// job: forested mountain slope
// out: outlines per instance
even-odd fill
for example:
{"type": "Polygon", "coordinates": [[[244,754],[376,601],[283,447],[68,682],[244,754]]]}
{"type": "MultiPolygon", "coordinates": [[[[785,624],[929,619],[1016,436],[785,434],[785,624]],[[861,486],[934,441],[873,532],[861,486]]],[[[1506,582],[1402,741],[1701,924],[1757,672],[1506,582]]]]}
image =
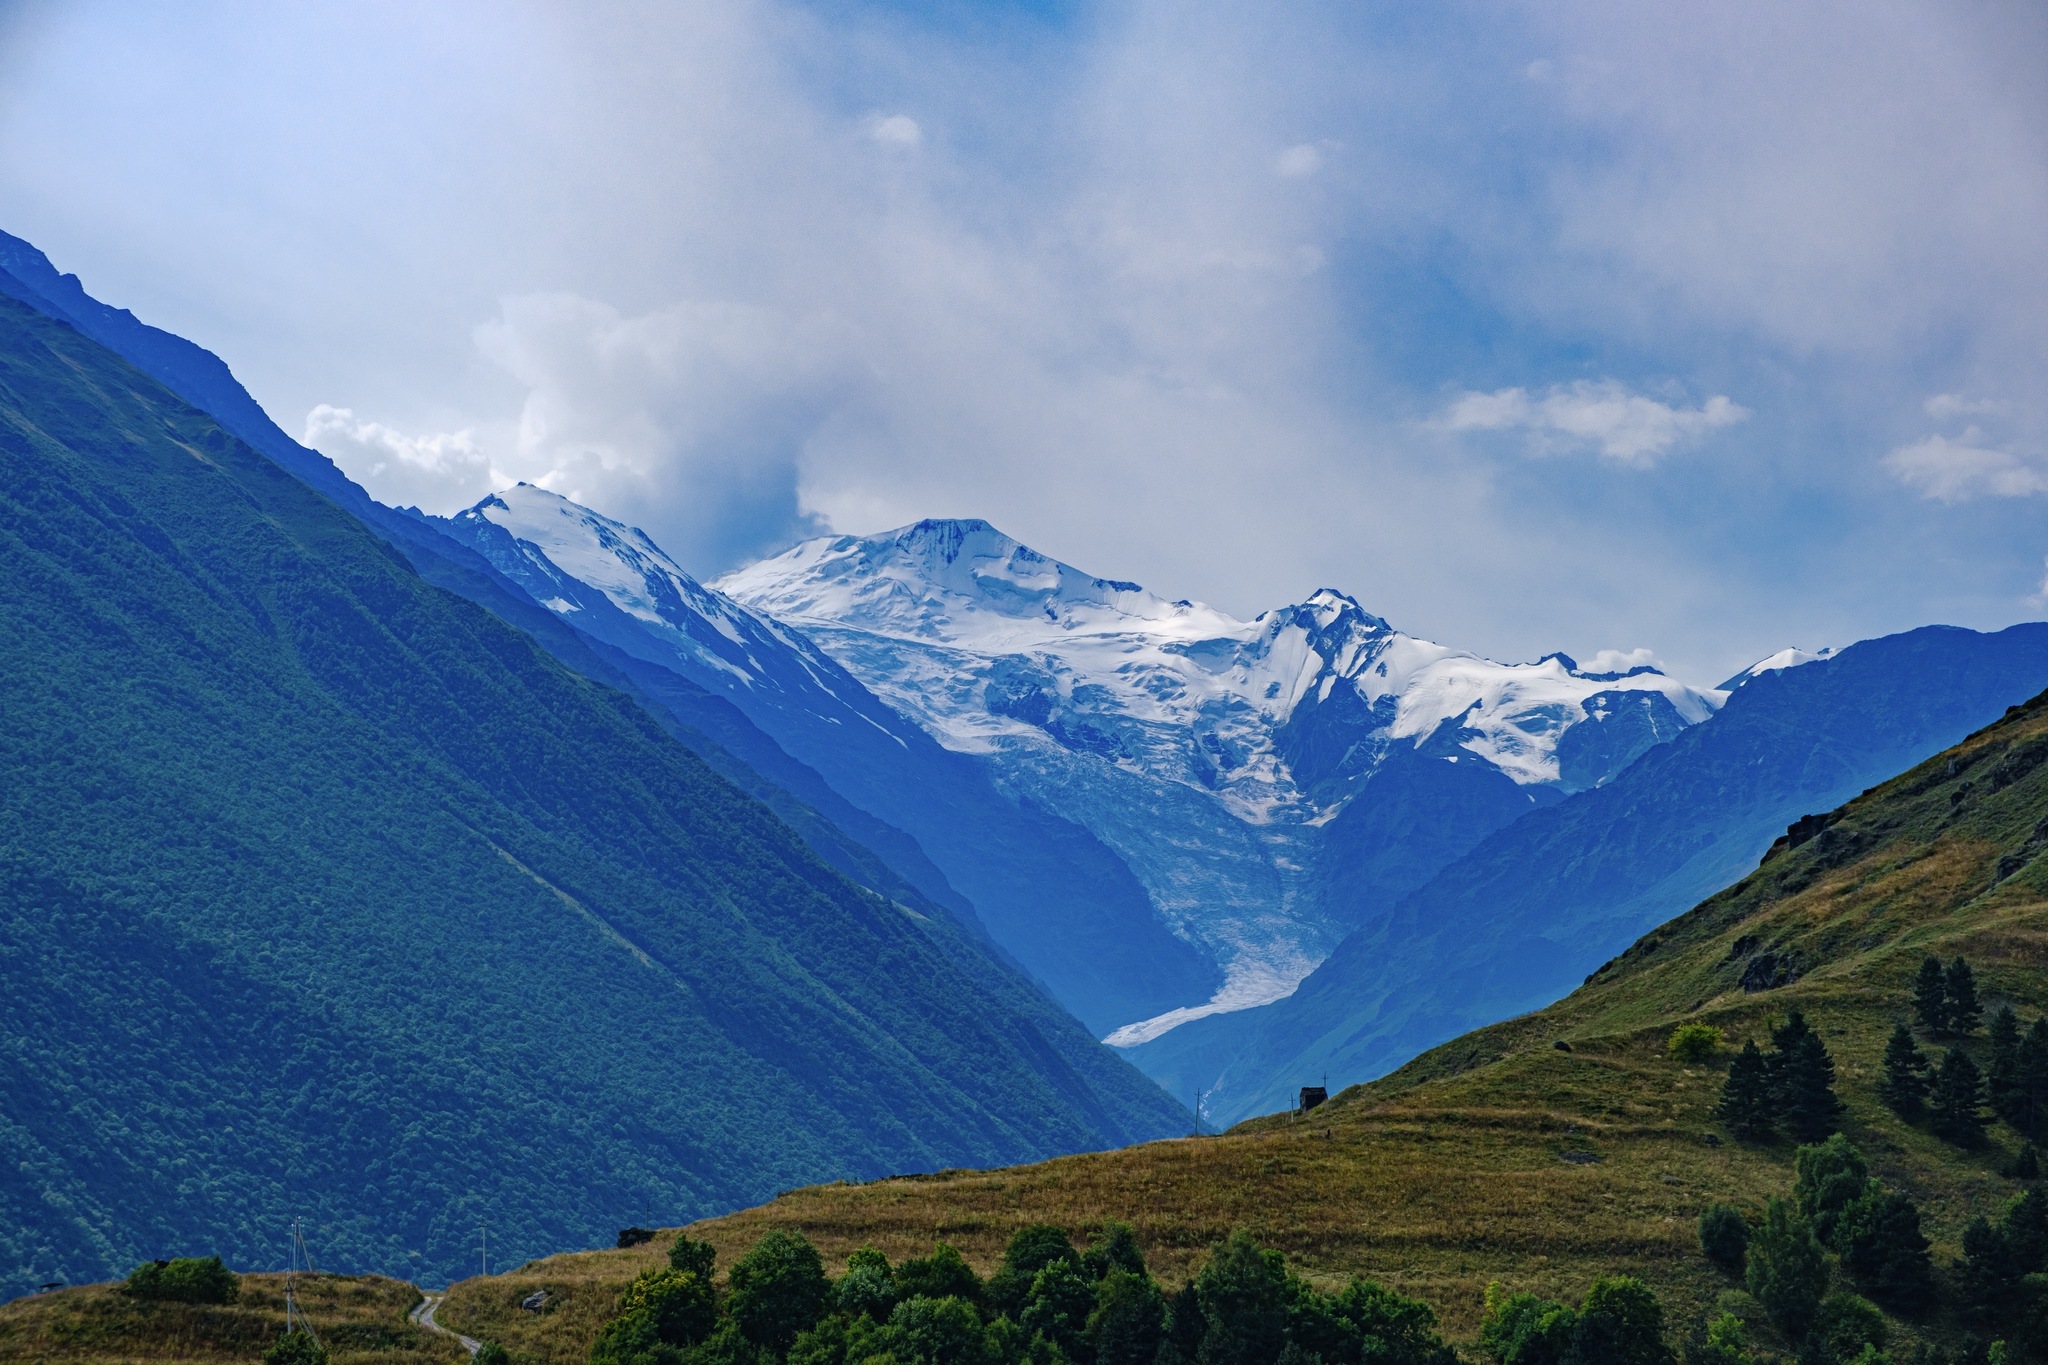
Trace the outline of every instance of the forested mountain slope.
{"type": "Polygon", "coordinates": [[[1175,1131],[1185,1119],[1170,1101],[952,928],[850,883],[626,696],[570,672],[518,630],[422,580],[393,549],[300,481],[70,326],[0,298],[0,1038],[0,1290],[105,1276],[144,1258],[205,1248],[246,1266],[276,1263],[286,1219],[304,1213],[330,1264],[438,1277],[464,1259],[483,1218],[506,1256],[606,1239],[622,1222],[709,1214],[802,1180],[1045,1155],[1175,1131]]]}
{"type": "MultiPolygon", "coordinates": [[[[1801,1009],[1833,1056],[1843,1132],[1866,1154],[1874,1177],[1917,1203],[1933,1248],[1939,1304],[1892,1324],[1895,1359],[1910,1359],[1913,1336],[1957,1347],[1985,1325],[1956,1310],[1953,1262],[1972,1218],[1992,1217],[2026,1185],[2013,1175],[2022,1135],[1996,1121],[1980,1147],[1961,1147],[1891,1110],[1878,1093],[1889,1034],[1914,1018],[1914,979],[1928,955],[1971,963],[1985,1016],[2010,1005],[2026,1030],[2048,1010],[2048,693],[1978,734],[1816,821],[1743,881],[1646,936],[1559,1004],[1449,1041],[1384,1079],[1346,1091],[1309,1115],[1264,1117],[1219,1137],[1175,1140],[1012,1169],[805,1189],[694,1230],[720,1247],[722,1266],[770,1226],[802,1230],[836,1267],[862,1244],[901,1260],[946,1240],[986,1272],[1015,1228],[1048,1221],[1079,1235],[1108,1217],[1133,1222],[1149,1265],[1175,1284],[1233,1227],[1245,1227],[1322,1284],[1358,1272],[1431,1301],[1454,1336],[1471,1340],[1489,1281],[1575,1300],[1599,1275],[1638,1274],[1656,1290],[1681,1341],[1734,1281],[1700,1253],[1695,1220],[1709,1203],[1731,1201],[1751,1219],[1794,1184],[1792,1138],[1742,1139],[1715,1115],[1731,1055],[1801,1009]],[[1706,1060],[1681,1060],[1667,1044],[1681,1023],[1719,1029],[1724,1043],[1706,1060]]],[[[454,1287],[442,1319],[501,1337],[526,1359],[578,1362],[622,1285],[663,1253],[659,1239],[642,1249],[561,1256],[454,1287]],[[517,1311],[518,1297],[546,1287],[557,1306],[542,1318],[517,1311]]],[[[1990,1044],[1982,1028],[1966,1039],[1916,1034],[1935,1058],[1952,1049],[1990,1070],[1990,1044]]]]}

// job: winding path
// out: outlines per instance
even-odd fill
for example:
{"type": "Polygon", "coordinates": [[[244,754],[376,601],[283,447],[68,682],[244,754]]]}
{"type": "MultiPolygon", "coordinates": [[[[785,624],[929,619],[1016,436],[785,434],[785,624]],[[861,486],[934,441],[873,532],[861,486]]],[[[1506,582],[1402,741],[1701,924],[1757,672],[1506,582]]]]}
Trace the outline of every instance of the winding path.
{"type": "Polygon", "coordinates": [[[435,1313],[445,1296],[423,1293],[422,1301],[409,1314],[411,1321],[431,1331],[453,1338],[459,1342],[470,1356],[474,1357],[480,1348],[481,1342],[443,1327],[435,1319],[435,1313]]]}

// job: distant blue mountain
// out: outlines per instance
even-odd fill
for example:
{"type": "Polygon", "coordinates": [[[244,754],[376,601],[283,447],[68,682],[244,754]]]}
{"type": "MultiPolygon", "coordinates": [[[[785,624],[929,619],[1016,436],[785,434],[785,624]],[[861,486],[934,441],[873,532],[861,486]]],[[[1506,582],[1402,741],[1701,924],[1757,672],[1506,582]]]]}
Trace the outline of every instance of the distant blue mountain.
{"type": "Polygon", "coordinates": [[[1351,936],[1288,999],[1258,1010],[1197,1021],[1139,1049],[1140,1064],[1169,1085],[1211,1089],[1209,1116],[1219,1123],[1288,1106],[1297,1087],[1327,1078],[1333,1087],[1367,1080],[1466,1030],[1548,1004],[1642,934],[1746,875],[1789,823],[1806,813],[1826,810],[1953,744],[2048,685],[2048,624],[2031,623],[1988,634],[1939,625],[1867,641],[1811,662],[1745,676],[1717,716],[1647,750],[1612,781],[1527,814],[1490,834],[1351,936]]]}

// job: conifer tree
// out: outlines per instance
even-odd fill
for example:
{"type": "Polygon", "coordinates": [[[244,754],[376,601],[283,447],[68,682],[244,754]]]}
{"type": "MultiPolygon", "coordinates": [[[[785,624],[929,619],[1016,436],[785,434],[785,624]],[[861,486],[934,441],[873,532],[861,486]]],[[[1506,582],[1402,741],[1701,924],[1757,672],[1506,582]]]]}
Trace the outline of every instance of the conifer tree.
{"type": "Polygon", "coordinates": [[[1806,1144],[1820,1141],[1836,1130],[1841,1105],[1834,1092],[1835,1069],[1832,1059],[1817,1033],[1807,1024],[1800,1010],[1792,1010],[1784,1024],[1773,1030],[1774,1054],[1769,1060],[1773,1094],[1780,1123],[1797,1140],[1806,1144]]]}
{"type": "Polygon", "coordinates": [[[1929,1032],[1939,1036],[1947,1031],[1947,983],[1938,957],[1930,955],[1923,960],[1914,984],[1914,1007],[1920,1026],[1929,1032]]]}
{"type": "Polygon", "coordinates": [[[1884,1077],[1880,1085],[1880,1092],[1887,1105],[1903,1117],[1914,1118],[1922,1112],[1929,1084],[1928,1074],[1931,1064],[1917,1046],[1909,1029],[1903,1024],[1897,1024],[1883,1056],[1884,1077]]]}
{"type": "Polygon", "coordinates": [[[1959,1146],[1974,1147],[1982,1143],[1987,1122],[1982,1114],[1983,1088],[1979,1069],[1959,1046],[1949,1050],[1937,1073],[1932,1096],[1933,1126],[1936,1133],[1959,1146]]]}
{"type": "Polygon", "coordinates": [[[1717,1115],[1736,1135],[1755,1140],[1768,1139],[1775,1128],[1776,1110],[1766,1057],[1751,1038],[1731,1063],[1717,1110],[1717,1115]]]}
{"type": "Polygon", "coordinates": [[[1779,1329],[1795,1339],[1805,1336],[1825,1292],[1830,1273],[1826,1255],[1807,1222],[1790,1202],[1773,1196],[1767,1201],[1764,1222],[1751,1243],[1745,1285],[1779,1329]]]}
{"type": "Polygon", "coordinates": [[[2048,1015],[2035,1021],[2020,1044],[2008,1106],[2003,1115],[2021,1135],[2037,1140],[2048,1135],[2048,1015]]]}
{"type": "Polygon", "coordinates": [[[1948,1030],[1958,1036],[1967,1036],[1974,1032],[1981,1020],[1982,1010],[1977,994],[1972,970],[1962,956],[1957,956],[1948,967],[1945,977],[1945,1022],[1948,1030]]]}
{"type": "Polygon", "coordinates": [[[2016,1015],[2010,1006],[2002,1006],[1992,1015],[1989,1028],[1986,1075],[1988,1100],[1993,1110],[2003,1117],[2010,1106],[2018,1069],[2021,1037],[2016,1015]]]}

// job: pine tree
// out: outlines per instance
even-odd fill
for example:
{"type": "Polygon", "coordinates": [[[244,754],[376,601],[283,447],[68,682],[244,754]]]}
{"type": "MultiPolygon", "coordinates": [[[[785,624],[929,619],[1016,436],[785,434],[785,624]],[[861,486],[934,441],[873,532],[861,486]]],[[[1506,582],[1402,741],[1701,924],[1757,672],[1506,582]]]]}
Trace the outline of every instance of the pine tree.
{"type": "Polygon", "coordinates": [[[1769,1139],[1775,1127],[1776,1111],[1767,1059],[1752,1038],[1731,1063],[1717,1110],[1717,1116],[1737,1135],[1755,1140],[1769,1139]]]}
{"type": "Polygon", "coordinates": [[[1967,1036],[1974,1032],[1981,1021],[1982,1009],[1978,999],[1972,970],[1962,956],[1957,956],[1950,964],[1945,975],[1945,1022],[1949,1031],[1959,1036],[1967,1036]]]}
{"type": "Polygon", "coordinates": [[[1895,1026],[1883,1057],[1884,1077],[1879,1090],[1887,1105],[1903,1117],[1914,1118],[1922,1112],[1929,1084],[1928,1075],[1931,1064],[1917,1046],[1909,1029],[1903,1023],[1895,1026]]]}
{"type": "Polygon", "coordinates": [[[1980,1071],[1965,1052],[1960,1047],[1950,1049],[1939,1068],[1934,1085],[1932,1102],[1934,1131],[1947,1140],[1963,1147],[1974,1147],[1982,1143],[1987,1122],[1982,1113],[1983,1089],[1980,1071]]]}
{"type": "Polygon", "coordinates": [[[1986,1076],[1989,1103],[1995,1112],[2006,1117],[2012,1105],[2013,1093],[2018,1071],[2021,1036],[2016,1016],[2010,1006],[2001,1006],[1993,1015],[1990,1021],[1986,1076]]]}
{"type": "Polygon", "coordinates": [[[2020,1044],[2006,1119],[2022,1136],[2038,1139],[2048,1135],[2048,1015],[2035,1021],[2020,1044]]]}
{"type": "Polygon", "coordinates": [[[1947,1028],[1947,985],[1939,958],[1930,955],[1923,960],[1914,984],[1914,1007],[1920,1026],[1929,1032],[1938,1035],[1945,1033],[1947,1028]]]}
{"type": "Polygon", "coordinates": [[[1835,1070],[1832,1059],[1817,1033],[1807,1024],[1801,1012],[1794,1009],[1783,1025],[1773,1030],[1774,1054],[1768,1061],[1772,1092],[1781,1124],[1797,1140],[1806,1144],[1820,1141],[1836,1130],[1842,1106],[1833,1091],[1835,1070]]]}
{"type": "Polygon", "coordinates": [[[1794,1339],[1805,1336],[1826,1289],[1830,1272],[1826,1255],[1807,1222],[1789,1201],[1774,1197],[1767,1200],[1764,1222],[1751,1243],[1745,1280],[1748,1289],[1779,1328],[1794,1339]]]}

